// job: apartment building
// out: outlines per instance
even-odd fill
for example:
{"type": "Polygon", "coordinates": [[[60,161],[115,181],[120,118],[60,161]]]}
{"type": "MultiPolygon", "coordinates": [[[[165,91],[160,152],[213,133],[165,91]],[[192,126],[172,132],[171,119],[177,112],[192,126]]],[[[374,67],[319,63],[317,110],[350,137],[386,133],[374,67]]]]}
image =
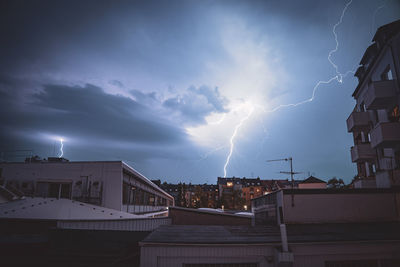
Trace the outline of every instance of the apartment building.
{"type": "Polygon", "coordinates": [[[352,96],[356,99],[356,104],[353,111],[347,119],[347,128],[353,135],[354,145],[351,149],[351,161],[357,164],[357,175],[354,184],[354,188],[363,188],[374,187],[387,188],[400,185],[400,85],[399,81],[400,73],[400,19],[379,28],[373,38],[373,42],[366,50],[361,60],[360,65],[355,74],[359,82],[352,96]]]}

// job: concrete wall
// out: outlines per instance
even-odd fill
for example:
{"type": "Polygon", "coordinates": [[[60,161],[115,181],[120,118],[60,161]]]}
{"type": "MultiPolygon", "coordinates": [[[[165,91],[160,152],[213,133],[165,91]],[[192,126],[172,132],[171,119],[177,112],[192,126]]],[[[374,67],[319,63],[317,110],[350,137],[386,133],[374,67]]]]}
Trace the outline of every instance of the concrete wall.
{"type": "Polygon", "coordinates": [[[260,267],[270,267],[274,266],[273,259],[273,246],[268,247],[264,245],[191,245],[163,245],[146,245],[141,247],[141,267],[172,267],[177,266],[181,267],[185,264],[197,264],[201,263],[205,264],[222,263],[258,263],[260,267]]]}
{"type": "MultiPolygon", "coordinates": [[[[165,266],[172,267],[190,263],[203,264],[210,263],[259,263],[258,267],[282,266],[277,264],[275,249],[276,245],[263,244],[255,245],[248,244],[244,245],[187,245],[165,244],[142,244],[141,249],[141,267],[161,267],[165,266]]],[[[297,244],[290,244],[290,248],[294,255],[294,260],[293,267],[324,267],[326,262],[339,261],[347,261],[376,260],[381,262],[385,260],[397,259],[398,264],[400,257],[397,255],[400,250],[400,242],[383,241],[381,242],[367,243],[357,242],[297,244]]]]}
{"type": "MultiPolygon", "coordinates": [[[[346,261],[375,260],[382,261],[382,260],[397,259],[398,264],[400,259],[398,253],[400,250],[400,242],[395,242],[385,241],[387,242],[363,243],[362,242],[356,243],[351,243],[331,244],[327,243],[301,244],[291,244],[290,247],[294,255],[294,263],[293,267],[314,267],[326,266],[325,262],[346,261]]],[[[376,265],[379,266],[400,266],[398,265],[376,265]]],[[[368,267],[372,265],[364,265],[368,267]]],[[[344,265],[336,265],[339,266],[346,266],[344,265]]],[[[361,264],[356,266],[362,266],[361,264]]]]}
{"type": "Polygon", "coordinates": [[[294,205],[292,208],[292,195],[289,193],[284,193],[284,205],[283,210],[285,223],[325,223],[348,222],[365,222],[394,221],[399,220],[399,212],[395,204],[396,198],[396,193],[352,193],[300,194],[293,194],[294,198],[294,205]]]}
{"type": "Polygon", "coordinates": [[[169,216],[172,220],[172,224],[181,225],[251,225],[251,218],[242,216],[234,215],[228,215],[209,212],[204,211],[200,211],[193,209],[170,207],[169,210],[169,216]]]}

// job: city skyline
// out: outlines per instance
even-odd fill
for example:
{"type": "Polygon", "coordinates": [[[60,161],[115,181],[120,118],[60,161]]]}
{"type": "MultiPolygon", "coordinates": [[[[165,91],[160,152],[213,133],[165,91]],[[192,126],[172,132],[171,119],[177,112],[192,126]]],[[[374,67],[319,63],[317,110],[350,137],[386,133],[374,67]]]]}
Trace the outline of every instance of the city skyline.
{"type": "Polygon", "coordinates": [[[280,171],[290,169],[287,163],[266,163],[270,159],[292,157],[295,171],[304,172],[295,179],[307,177],[309,173],[327,180],[335,176],[349,182],[357,172],[350,158],[351,137],[346,128],[346,120],[355,104],[352,94],[358,82],[348,71],[354,70],[371,41],[376,28],[399,18],[400,6],[396,1],[352,1],[335,2],[274,3],[237,1],[227,2],[206,1],[136,2],[119,2],[116,6],[106,2],[64,3],[9,3],[2,10],[5,23],[0,28],[4,45],[0,58],[3,63],[0,68],[1,138],[0,149],[5,159],[15,159],[11,151],[27,149],[42,157],[58,156],[62,145],[63,156],[70,160],[123,160],[148,177],[174,183],[182,180],[196,184],[211,183],[218,177],[260,177],[264,179],[287,179],[280,171]],[[319,81],[331,81],[322,84],[313,92],[319,81]],[[290,106],[306,101],[304,105],[290,106]]]}

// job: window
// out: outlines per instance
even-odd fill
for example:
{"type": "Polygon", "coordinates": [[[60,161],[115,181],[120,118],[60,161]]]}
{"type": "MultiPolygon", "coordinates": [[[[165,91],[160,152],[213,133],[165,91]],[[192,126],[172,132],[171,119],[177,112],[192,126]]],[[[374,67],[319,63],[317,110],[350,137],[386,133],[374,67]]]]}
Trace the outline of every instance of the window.
{"type": "Polygon", "coordinates": [[[233,185],[233,183],[231,182],[227,182],[227,186],[230,187],[234,186],[233,185]]]}
{"type": "Polygon", "coordinates": [[[393,80],[393,77],[392,72],[389,64],[385,69],[381,75],[381,80],[385,81],[386,80],[393,80]]]}
{"type": "Polygon", "coordinates": [[[399,106],[397,105],[391,110],[390,111],[389,116],[389,120],[392,122],[399,122],[400,120],[400,113],[399,106]]]}
{"type": "Polygon", "coordinates": [[[376,168],[375,164],[368,164],[369,170],[369,174],[370,176],[374,174],[376,172],[376,168]]]}
{"type": "Polygon", "coordinates": [[[366,111],[366,107],[364,102],[362,102],[359,107],[360,112],[365,112],[366,111]]]}
{"type": "Polygon", "coordinates": [[[47,182],[39,182],[38,181],[37,186],[36,196],[44,197],[57,198],[71,198],[71,183],[67,183],[47,182]]]}

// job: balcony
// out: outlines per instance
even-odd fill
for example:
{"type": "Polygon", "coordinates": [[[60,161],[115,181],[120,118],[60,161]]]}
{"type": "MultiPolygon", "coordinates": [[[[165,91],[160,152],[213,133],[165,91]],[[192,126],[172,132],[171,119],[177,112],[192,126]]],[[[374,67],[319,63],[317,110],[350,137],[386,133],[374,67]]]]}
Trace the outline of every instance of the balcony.
{"type": "Polygon", "coordinates": [[[378,166],[380,171],[390,170],[394,168],[396,164],[394,158],[388,157],[384,157],[379,159],[378,166]]]}
{"type": "Polygon", "coordinates": [[[400,169],[393,169],[395,170],[390,170],[377,172],[376,177],[376,179],[377,187],[384,188],[389,188],[393,186],[399,186],[400,184],[400,169]]]}
{"type": "Polygon", "coordinates": [[[393,148],[399,146],[400,146],[400,123],[398,122],[388,122],[384,123],[381,123],[376,126],[370,133],[371,139],[371,144],[372,148],[378,147],[381,148],[393,148]]]}
{"type": "Polygon", "coordinates": [[[383,81],[379,81],[373,82],[368,86],[368,90],[366,95],[365,104],[367,108],[372,110],[379,109],[384,109],[395,104],[396,86],[395,80],[387,80],[383,81]]]}
{"type": "Polygon", "coordinates": [[[369,121],[370,123],[369,113],[367,112],[359,112],[353,111],[348,118],[346,122],[347,122],[347,126],[348,132],[359,131],[368,130],[370,126],[369,121]]]}
{"type": "Polygon", "coordinates": [[[367,143],[365,144],[359,144],[352,147],[351,148],[351,156],[352,162],[365,161],[374,161],[376,157],[376,152],[372,149],[371,144],[367,143]]]}

